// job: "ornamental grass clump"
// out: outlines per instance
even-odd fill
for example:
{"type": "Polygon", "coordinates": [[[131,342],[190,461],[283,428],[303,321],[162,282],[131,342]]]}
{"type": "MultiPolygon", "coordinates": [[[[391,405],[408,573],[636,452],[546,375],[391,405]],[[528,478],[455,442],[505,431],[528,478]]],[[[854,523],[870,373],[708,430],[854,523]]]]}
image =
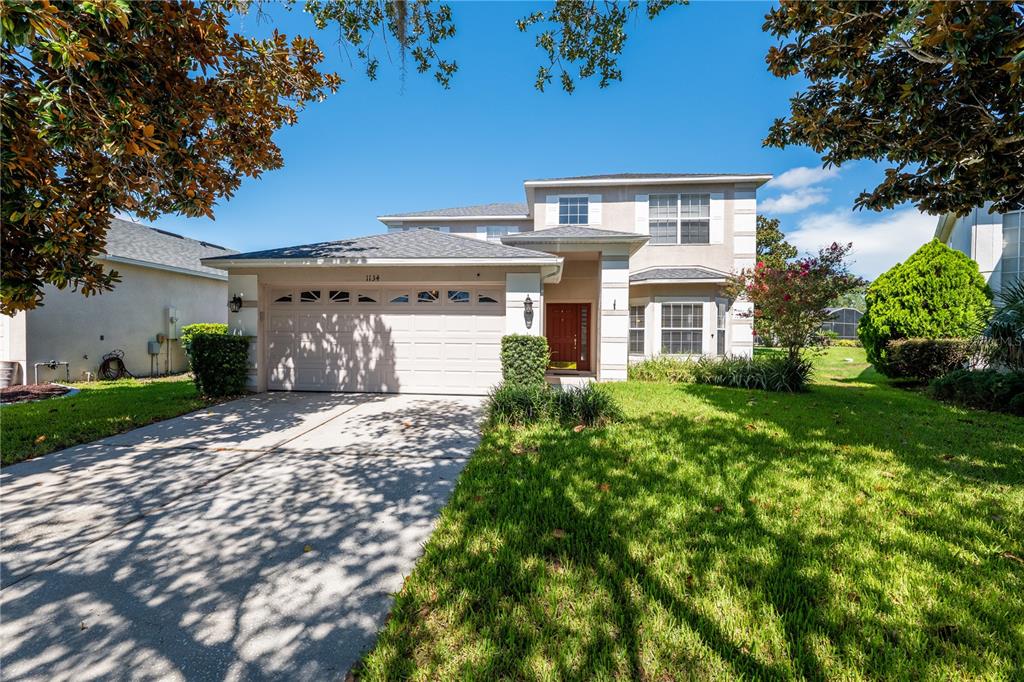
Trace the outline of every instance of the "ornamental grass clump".
{"type": "Polygon", "coordinates": [[[797,392],[805,390],[813,369],[813,362],[799,355],[793,358],[787,355],[768,355],[751,357],[736,357],[702,358],[692,363],[692,379],[694,383],[782,392],[797,392]]]}
{"type": "Polygon", "coordinates": [[[546,421],[555,422],[569,426],[600,426],[622,419],[622,413],[610,394],[594,382],[580,387],[552,388],[546,385],[533,385],[511,384],[506,382],[493,389],[487,402],[487,421],[490,426],[522,427],[546,421]]]}

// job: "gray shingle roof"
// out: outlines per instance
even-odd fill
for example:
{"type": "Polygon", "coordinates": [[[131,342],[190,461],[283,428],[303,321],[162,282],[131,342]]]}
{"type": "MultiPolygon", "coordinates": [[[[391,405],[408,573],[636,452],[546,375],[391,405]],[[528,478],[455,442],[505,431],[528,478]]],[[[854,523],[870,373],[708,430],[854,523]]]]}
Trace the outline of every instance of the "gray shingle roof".
{"type": "Polygon", "coordinates": [[[520,248],[468,237],[456,236],[427,229],[420,229],[367,236],[358,238],[258,251],[211,259],[206,262],[230,259],[248,260],[332,258],[359,260],[377,259],[493,258],[497,259],[552,258],[551,254],[520,248]]]}
{"type": "Polygon", "coordinates": [[[690,267],[674,267],[654,268],[630,275],[630,283],[656,282],[660,280],[698,280],[702,279],[713,280],[720,280],[726,278],[728,274],[695,265],[690,267]]]}
{"type": "Polygon", "coordinates": [[[616,231],[571,225],[509,235],[502,237],[502,241],[508,243],[537,243],[580,240],[585,241],[647,241],[650,236],[631,232],[616,231]]]}
{"type": "Polygon", "coordinates": [[[486,216],[519,217],[524,218],[528,217],[528,206],[524,203],[488,203],[467,206],[416,211],[411,211],[379,216],[383,218],[416,217],[469,217],[486,216]]]}
{"type": "Polygon", "coordinates": [[[604,174],[532,179],[525,182],[539,182],[585,180],[603,180],[656,178],[693,177],[759,177],[767,174],[751,173],[615,173],[611,174],[604,174]]]}
{"type": "Polygon", "coordinates": [[[184,237],[180,235],[116,218],[112,218],[108,229],[104,253],[115,258],[122,258],[192,271],[220,277],[224,276],[224,272],[202,265],[201,258],[229,255],[237,252],[214,244],[184,237]]]}

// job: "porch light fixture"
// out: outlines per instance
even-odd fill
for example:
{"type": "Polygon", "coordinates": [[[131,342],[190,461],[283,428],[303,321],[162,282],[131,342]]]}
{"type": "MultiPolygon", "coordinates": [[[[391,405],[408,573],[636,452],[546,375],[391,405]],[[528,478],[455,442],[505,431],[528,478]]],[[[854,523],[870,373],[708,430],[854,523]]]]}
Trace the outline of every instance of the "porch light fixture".
{"type": "Polygon", "coordinates": [[[238,313],[242,306],[242,294],[235,294],[229,302],[228,307],[230,312],[234,313],[238,313]]]}
{"type": "Polygon", "coordinates": [[[533,308],[533,302],[528,294],[524,302],[524,320],[527,329],[531,329],[534,315],[533,308]]]}

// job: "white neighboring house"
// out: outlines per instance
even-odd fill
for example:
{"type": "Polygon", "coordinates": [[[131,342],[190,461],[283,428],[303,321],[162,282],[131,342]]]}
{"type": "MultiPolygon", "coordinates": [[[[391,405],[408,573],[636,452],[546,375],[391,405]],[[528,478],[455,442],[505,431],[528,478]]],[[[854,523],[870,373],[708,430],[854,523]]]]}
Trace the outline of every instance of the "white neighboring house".
{"type": "MultiPolygon", "coordinates": [[[[223,271],[202,265],[201,258],[235,253],[225,248],[123,220],[112,219],[104,254],[98,258],[106,269],[116,270],[122,278],[112,291],[86,298],[74,291],[45,286],[43,305],[12,317],[0,315],[0,360],[17,363],[14,383],[33,383],[36,374],[34,364],[53,361],[68,362],[71,380],[81,380],[87,371],[95,374],[104,354],[116,349],[123,350],[126,369],[138,376],[184,371],[188,366],[177,338],[180,326],[198,322],[227,322],[227,277],[223,271]],[[150,354],[150,342],[162,337],[157,354],[150,354]]],[[[55,369],[39,366],[38,381],[64,381],[66,374],[63,365],[55,369]]]]}
{"type": "Polygon", "coordinates": [[[1021,239],[1024,228],[1024,210],[1017,210],[1002,214],[990,212],[991,202],[961,218],[948,214],[940,218],[934,236],[945,244],[966,254],[977,262],[981,273],[997,296],[1006,285],[1024,276],[1024,244],[1021,239]]]}
{"type": "Polygon", "coordinates": [[[389,232],[366,237],[203,259],[205,265],[229,272],[229,295],[241,309],[229,315],[229,325],[253,337],[249,386],[254,390],[300,390],[483,394],[502,379],[499,352],[502,336],[512,333],[547,336],[552,356],[550,375],[611,381],[626,379],[628,363],[650,356],[752,355],[753,342],[749,303],[728,301],[722,288],[731,273],[754,265],[756,245],[756,190],[772,176],[760,174],[629,173],[526,181],[524,204],[487,204],[380,216],[389,232]]]}

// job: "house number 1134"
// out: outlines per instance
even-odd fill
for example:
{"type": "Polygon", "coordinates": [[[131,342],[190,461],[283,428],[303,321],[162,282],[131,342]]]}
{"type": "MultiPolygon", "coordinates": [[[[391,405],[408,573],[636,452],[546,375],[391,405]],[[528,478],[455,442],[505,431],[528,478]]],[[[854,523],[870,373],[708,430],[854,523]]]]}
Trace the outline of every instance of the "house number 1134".
{"type": "Polygon", "coordinates": [[[365,281],[370,282],[379,282],[382,277],[378,274],[369,274],[365,276],[365,281]]]}

